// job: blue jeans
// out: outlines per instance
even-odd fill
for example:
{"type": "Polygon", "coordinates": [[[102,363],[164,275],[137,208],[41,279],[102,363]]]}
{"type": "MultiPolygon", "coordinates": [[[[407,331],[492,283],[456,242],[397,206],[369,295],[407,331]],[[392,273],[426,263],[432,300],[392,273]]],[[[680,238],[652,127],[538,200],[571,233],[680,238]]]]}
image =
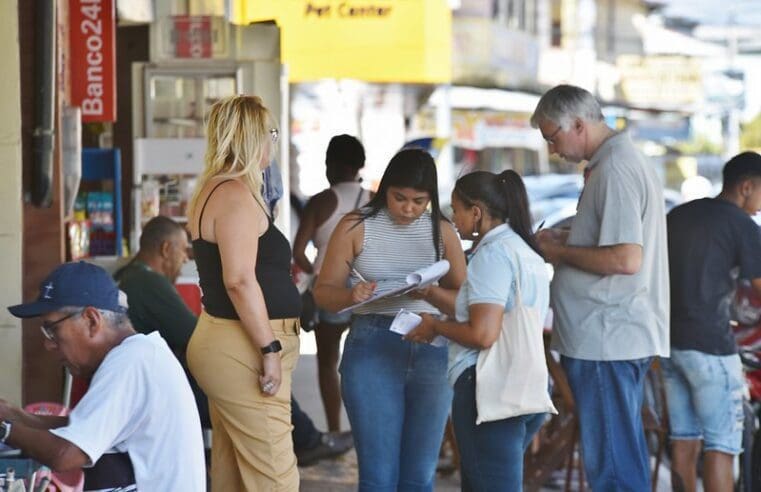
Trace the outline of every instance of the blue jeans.
{"type": "Polygon", "coordinates": [[[650,470],[647,445],[642,424],[641,412],[643,397],[644,378],[651,364],[651,358],[619,361],[588,361],[562,356],[561,363],[566,373],[575,401],[577,415],[579,419],[582,451],[586,475],[592,489],[596,492],[621,492],[626,491],[647,492],[651,490],[650,470]]]}
{"type": "Polygon", "coordinates": [[[447,349],[403,341],[401,336],[389,330],[393,317],[376,315],[353,316],[351,328],[345,343],[340,369],[343,400],[352,429],[358,458],[360,491],[432,491],[438,456],[452,395],[446,376],[447,362],[447,349]]]}
{"type": "Polygon", "coordinates": [[[461,491],[511,491],[520,492],[523,488],[523,456],[534,435],[545,421],[546,413],[524,415],[476,425],[477,412],[475,395],[476,381],[475,366],[471,366],[460,375],[455,384],[452,408],[452,416],[457,444],[460,453],[461,467],[461,491]]]}

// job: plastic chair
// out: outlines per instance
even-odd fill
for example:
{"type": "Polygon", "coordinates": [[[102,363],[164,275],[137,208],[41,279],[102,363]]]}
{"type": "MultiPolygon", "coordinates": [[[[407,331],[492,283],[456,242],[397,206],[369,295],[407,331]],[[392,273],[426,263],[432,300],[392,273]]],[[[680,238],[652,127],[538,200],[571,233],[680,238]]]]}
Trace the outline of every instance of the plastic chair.
{"type": "Polygon", "coordinates": [[[69,409],[61,403],[53,402],[38,402],[29,404],[24,407],[25,411],[36,415],[45,416],[67,416],[69,413],[69,409]]]}

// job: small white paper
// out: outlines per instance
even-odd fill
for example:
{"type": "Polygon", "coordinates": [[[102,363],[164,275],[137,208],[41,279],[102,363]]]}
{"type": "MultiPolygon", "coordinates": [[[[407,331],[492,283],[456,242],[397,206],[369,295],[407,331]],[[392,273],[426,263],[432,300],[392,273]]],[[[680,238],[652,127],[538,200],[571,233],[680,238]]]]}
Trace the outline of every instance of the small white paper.
{"type": "Polygon", "coordinates": [[[401,309],[392,322],[390,330],[405,336],[408,333],[414,328],[419,325],[422,320],[422,317],[405,309],[401,309]]]}
{"type": "MultiPolygon", "coordinates": [[[[390,330],[401,335],[405,335],[420,324],[422,317],[405,309],[401,309],[392,322],[390,330]]],[[[430,343],[432,345],[438,347],[447,346],[447,339],[441,335],[437,335],[430,343]]]]}

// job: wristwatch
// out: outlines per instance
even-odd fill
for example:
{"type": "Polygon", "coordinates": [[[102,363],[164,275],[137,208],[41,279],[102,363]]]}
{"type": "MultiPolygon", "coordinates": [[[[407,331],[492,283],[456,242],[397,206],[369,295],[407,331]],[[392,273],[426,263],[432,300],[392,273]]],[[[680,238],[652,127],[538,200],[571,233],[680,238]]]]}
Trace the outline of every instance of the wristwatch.
{"type": "Polygon", "coordinates": [[[10,421],[0,421],[0,443],[5,443],[8,438],[10,434],[12,425],[10,421]]]}
{"type": "Polygon", "coordinates": [[[261,351],[263,355],[280,352],[282,350],[282,346],[279,340],[274,340],[273,342],[266,346],[261,348],[261,351]]]}

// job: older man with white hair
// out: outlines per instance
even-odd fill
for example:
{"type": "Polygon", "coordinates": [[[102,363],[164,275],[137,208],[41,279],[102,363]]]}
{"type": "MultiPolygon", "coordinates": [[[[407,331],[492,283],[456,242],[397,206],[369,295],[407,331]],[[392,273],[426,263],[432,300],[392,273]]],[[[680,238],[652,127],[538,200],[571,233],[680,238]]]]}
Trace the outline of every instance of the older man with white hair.
{"type": "Polygon", "coordinates": [[[644,377],[654,356],[669,356],[669,291],[665,212],[662,188],[653,166],[635,146],[626,132],[617,132],[606,125],[598,102],[587,90],[569,85],[559,85],[542,96],[531,119],[532,126],[540,130],[551,151],[572,162],[588,161],[589,175],[570,231],[547,230],[540,233],[538,239],[546,259],[556,267],[551,289],[555,320],[552,345],[560,354],[576,403],[586,475],[594,491],[651,491],[648,454],[641,419],[644,377]]]}
{"type": "Polygon", "coordinates": [[[129,321],[117,287],[106,271],[95,265],[79,262],[63,264],[51,272],[41,285],[38,298],[32,302],[9,307],[11,314],[20,318],[39,318],[46,349],[54,353],[73,374],[91,381],[89,389],[68,417],[48,417],[33,415],[0,399],[0,442],[22,450],[26,454],[56,471],[85,468],[85,490],[202,491],[206,489],[204,456],[199,419],[192,393],[181,367],[164,340],[156,333],[145,335],[136,333],[129,321]]]}

